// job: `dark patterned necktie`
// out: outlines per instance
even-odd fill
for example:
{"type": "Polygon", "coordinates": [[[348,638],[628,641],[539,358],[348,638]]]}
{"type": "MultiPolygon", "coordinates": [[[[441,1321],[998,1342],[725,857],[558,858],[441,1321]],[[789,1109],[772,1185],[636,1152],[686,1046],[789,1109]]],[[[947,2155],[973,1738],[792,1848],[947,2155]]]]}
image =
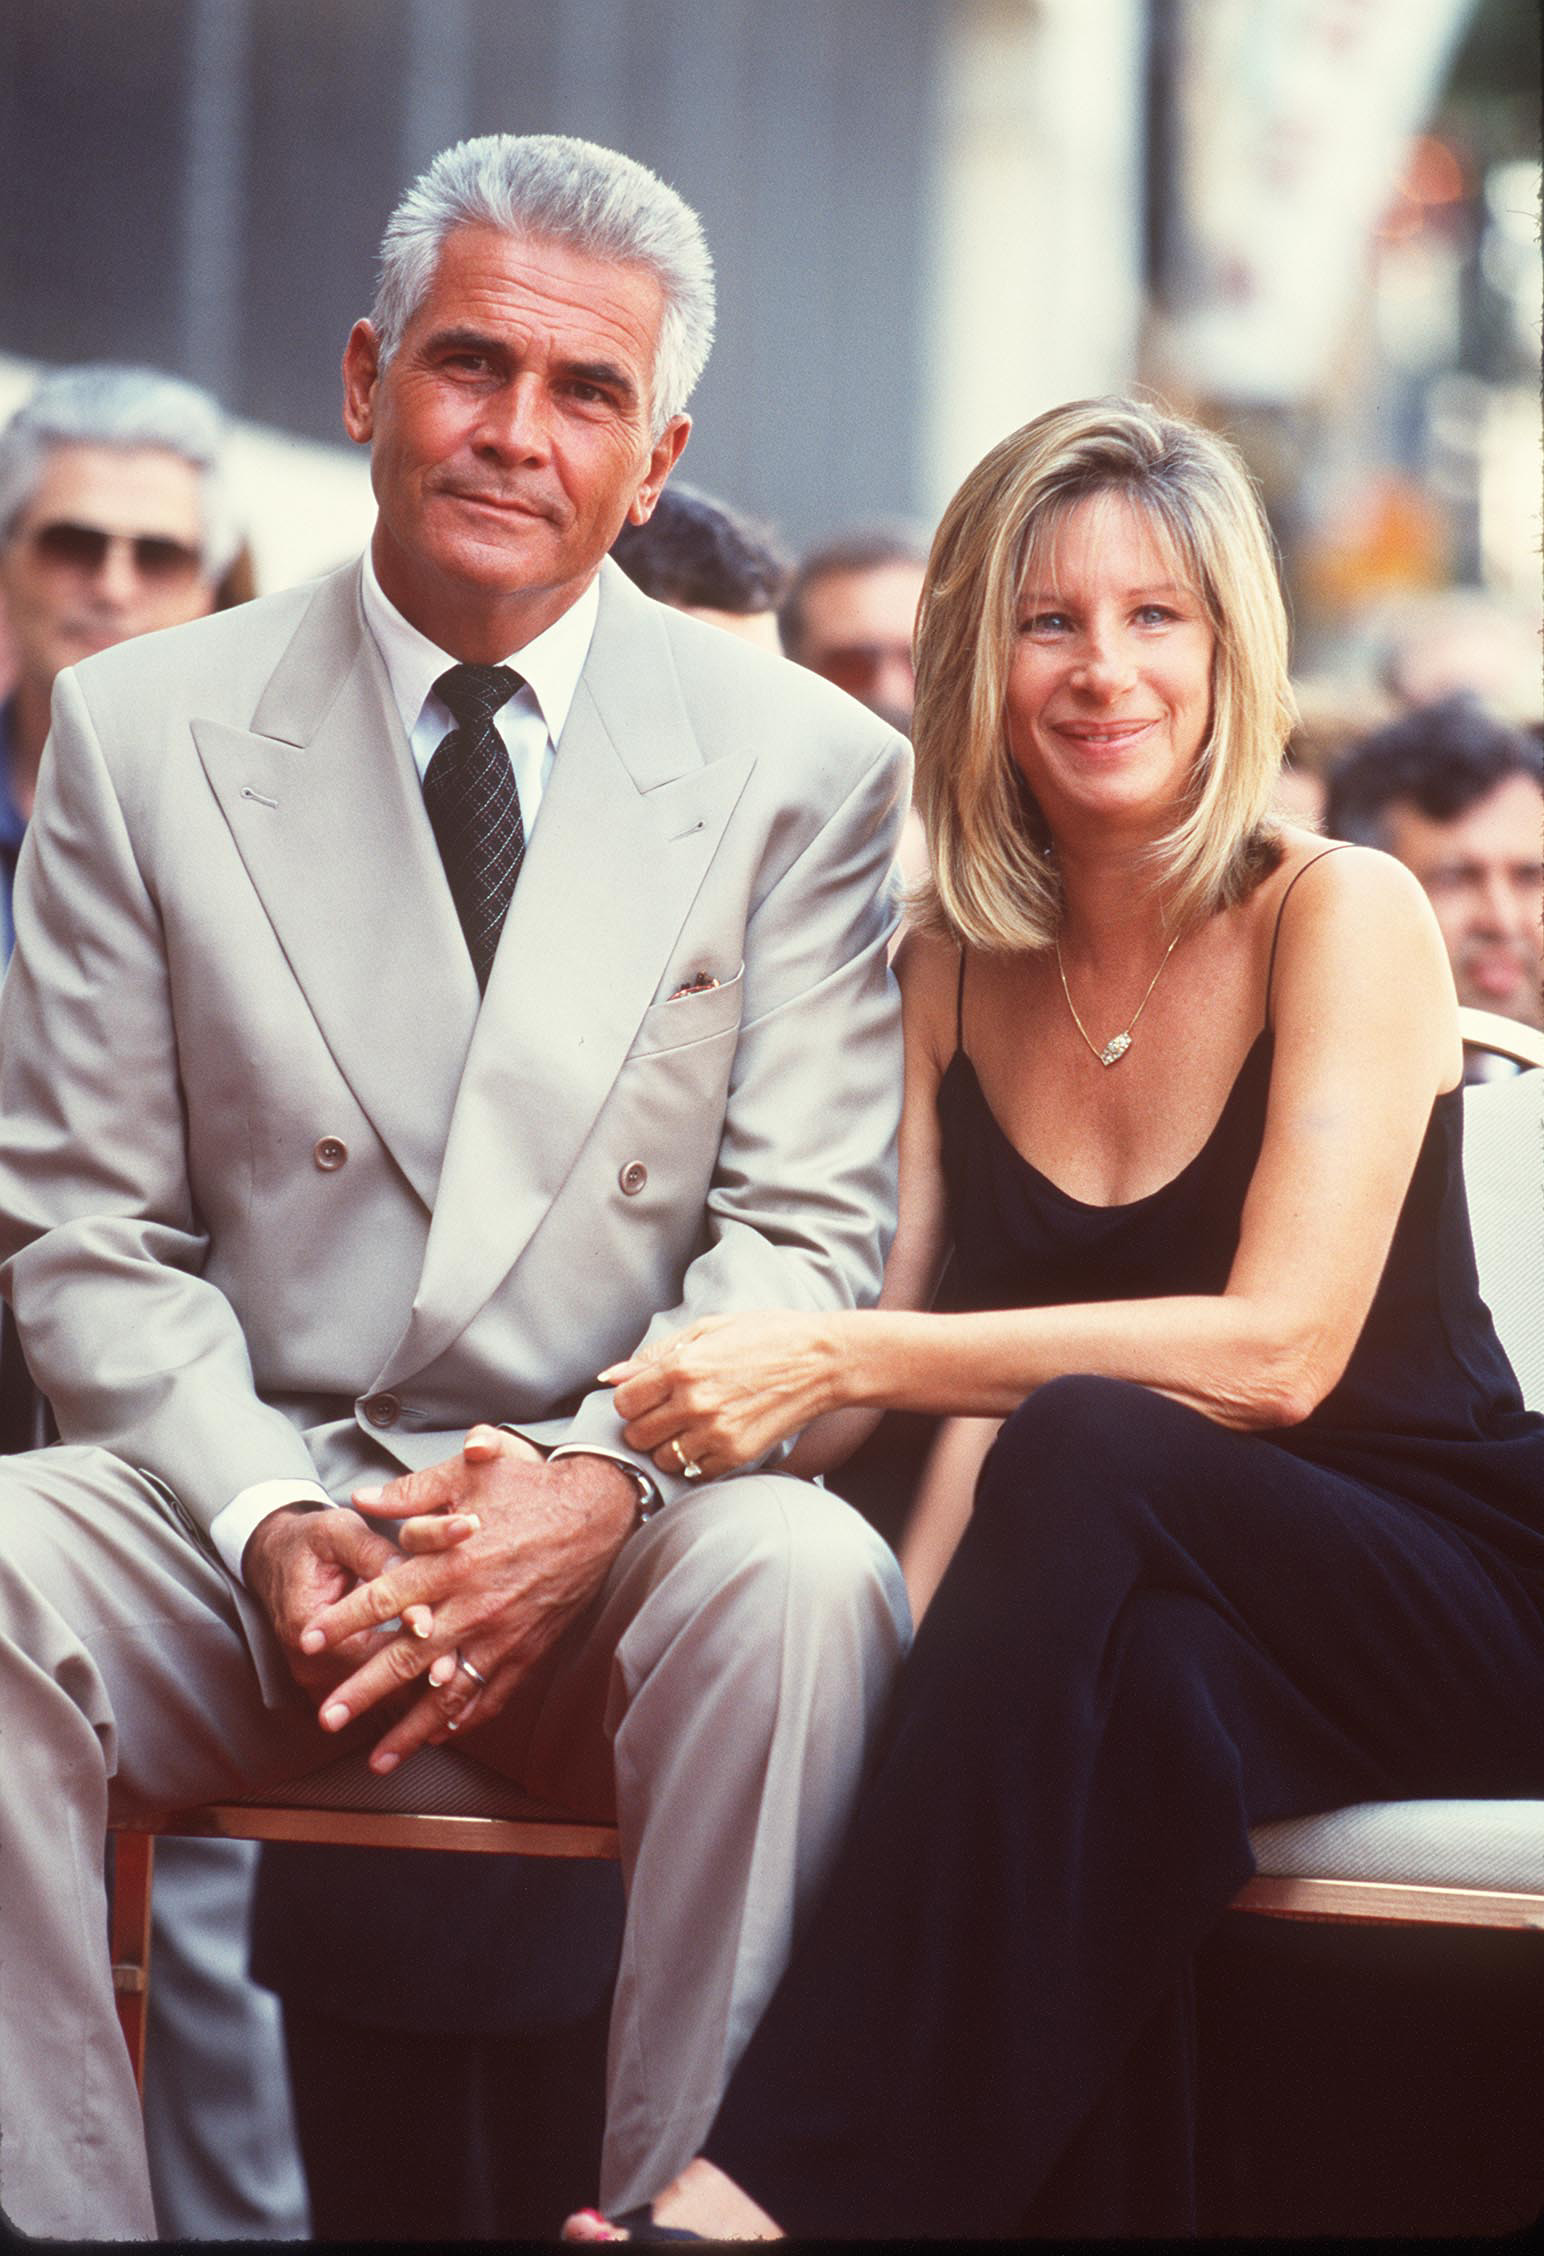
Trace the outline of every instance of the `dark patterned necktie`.
{"type": "Polygon", "coordinates": [[[524,684],[522,676],[508,667],[462,664],[450,668],[433,687],[458,722],[434,751],[423,780],[424,798],[479,986],[484,991],[525,847],[525,834],[517,787],[506,747],[492,717],[524,684]]]}

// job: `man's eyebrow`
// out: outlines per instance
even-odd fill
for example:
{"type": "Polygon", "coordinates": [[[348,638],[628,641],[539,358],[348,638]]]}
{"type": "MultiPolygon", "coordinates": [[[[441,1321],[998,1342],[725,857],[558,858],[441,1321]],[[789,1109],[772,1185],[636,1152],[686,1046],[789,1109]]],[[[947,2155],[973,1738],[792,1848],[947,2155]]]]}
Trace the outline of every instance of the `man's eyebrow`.
{"type": "Polygon", "coordinates": [[[425,341],[425,349],[431,353],[449,350],[473,351],[491,358],[507,358],[507,349],[500,339],[469,326],[451,325],[432,332],[425,341]]]}
{"type": "MultiPolygon", "coordinates": [[[[431,333],[425,341],[425,350],[431,354],[457,351],[474,352],[506,365],[513,356],[508,343],[501,337],[481,331],[469,325],[452,324],[431,333]]],[[[606,360],[574,360],[557,363],[556,373],[565,379],[586,382],[614,391],[630,404],[638,397],[636,381],[624,367],[606,360]]]]}
{"type": "Polygon", "coordinates": [[[601,361],[569,361],[559,364],[559,374],[570,380],[577,380],[615,391],[630,403],[637,397],[637,388],[633,378],[625,369],[614,363],[601,361]]]}

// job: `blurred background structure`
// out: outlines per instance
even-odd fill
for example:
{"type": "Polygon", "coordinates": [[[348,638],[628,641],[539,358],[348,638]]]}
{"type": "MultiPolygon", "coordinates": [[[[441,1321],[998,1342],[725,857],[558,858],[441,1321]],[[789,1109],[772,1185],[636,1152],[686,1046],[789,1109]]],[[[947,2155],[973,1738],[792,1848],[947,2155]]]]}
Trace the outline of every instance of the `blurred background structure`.
{"type": "MultiPolygon", "coordinates": [[[[1303,667],[1377,679],[1410,604],[1457,585],[1533,618],[1539,594],[1539,32],[1529,0],[407,0],[8,0],[0,14],[0,195],[5,209],[0,414],[25,394],[38,365],[103,357],[149,362],[209,385],[241,421],[235,467],[251,473],[260,584],[271,587],[347,554],[371,517],[363,463],[338,443],[338,358],[350,321],[370,304],[378,229],[402,185],[441,144],[489,129],[572,131],[618,144],[669,177],[702,211],[721,271],[721,338],[697,400],[690,475],[804,546],[855,520],[931,520],[967,466],[1003,432],[1059,398],[1142,383],[1231,431],[1263,481],[1288,564],[1303,667]]],[[[1539,703],[1536,657],[1528,658],[1497,695],[1520,714],[1539,703]]]]}

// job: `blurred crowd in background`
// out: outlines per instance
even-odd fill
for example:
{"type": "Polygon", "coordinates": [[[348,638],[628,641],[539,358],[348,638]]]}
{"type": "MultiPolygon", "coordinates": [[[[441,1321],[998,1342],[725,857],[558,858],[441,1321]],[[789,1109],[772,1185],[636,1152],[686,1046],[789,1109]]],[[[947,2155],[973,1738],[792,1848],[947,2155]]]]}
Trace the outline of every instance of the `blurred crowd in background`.
{"type": "Polygon", "coordinates": [[[338,342],[371,293],[378,215],[433,151],[466,133],[562,129],[624,148],[671,180],[701,213],[721,272],[720,332],[695,412],[688,476],[776,531],[794,555],[850,526],[905,519],[925,535],[967,468],[1002,434],[1059,400],[1142,387],[1228,430],[1261,481],[1287,570],[1304,707],[1318,733],[1385,716],[1390,650],[1437,643],[1423,609],[1454,588],[1485,599],[1487,686],[1521,718],[1537,704],[1540,332],[1538,26],[1530,0],[767,0],[340,0],[307,9],[279,0],[11,0],[0,16],[6,280],[0,317],[0,414],[20,404],[40,367],[113,358],[170,370],[211,389],[234,420],[231,469],[246,499],[257,577],[267,589],[324,569],[356,546],[371,522],[367,467],[340,438],[338,342]]]}
{"type": "MultiPolygon", "coordinates": [[[[245,586],[277,587],[327,568],[357,547],[372,521],[367,465],[338,435],[338,343],[370,293],[376,215],[429,152],[465,132],[563,128],[624,146],[677,184],[702,213],[721,268],[721,333],[698,402],[687,478],[764,536],[781,567],[828,556],[805,603],[808,561],[781,600],[784,646],[878,708],[903,715],[911,596],[937,511],[967,465],[1004,432],[1061,398],[1144,387],[1229,432],[1259,478],[1281,550],[1294,620],[1300,724],[1285,794],[1319,820],[1329,771],[1352,745],[1414,707],[1469,692],[1494,723],[1532,729],[1540,716],[1539,26],[1527,0],[848,0],[371,0],[300,10],[282,0],[14,0],[0,19],[0,79],[11,91],[0,165],[11,223],[0,341],[0,416],[16,409],[50,365],[128,360],[208,388],[230,418],[223,469],[243,518],[245,586]]],[[[1494,969],[1465,999],[1532,1016],[1494,969]]],[[[1464,819],[1421,787],[1423,820],[1464,819]]],[[[0,684],[25,659],[0,647],[0,684]]]]}

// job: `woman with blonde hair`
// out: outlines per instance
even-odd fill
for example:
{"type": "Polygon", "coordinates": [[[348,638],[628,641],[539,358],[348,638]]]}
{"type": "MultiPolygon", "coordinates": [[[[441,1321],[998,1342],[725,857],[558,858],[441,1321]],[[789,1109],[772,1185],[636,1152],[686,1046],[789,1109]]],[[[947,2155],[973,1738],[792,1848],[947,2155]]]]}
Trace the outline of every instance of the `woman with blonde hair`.
{"type": "Polygon", "coordinates": [[[1002,1418],[963,1538],[925,1618],[849,1837],[698,2159],[635,2220],[572,2219],[569,2232],[850,2237],[1183,2230],[1190,2224],[1187,2005],[1192,1956],[1251,1870],[1252,1824],[1367,1798],[1544,1791],[1544,1421],[1527,1413],[1477,1287],[1460,1171],[1461,1050],[1446,954],[1421,890],[1390,858],[1281,826],[1269,806],[1290,718],[1284,615],[1267,535],[1249,479],[1220,439],[1139,403],[1064,406],[1005,439],[966,480],[938,531],[919,614],[916,748],[932,875],[899,961],[908,1028],[901,1223],[879,1309],[833,1317],[786,1311],[704,1320],[610,1372],[632,1444],[711,1479],[804,1428],[802,1467],[883,1406],[1002,1418]],[[958,1314],[928,1308],[951,1247],[958,1314]]]}

